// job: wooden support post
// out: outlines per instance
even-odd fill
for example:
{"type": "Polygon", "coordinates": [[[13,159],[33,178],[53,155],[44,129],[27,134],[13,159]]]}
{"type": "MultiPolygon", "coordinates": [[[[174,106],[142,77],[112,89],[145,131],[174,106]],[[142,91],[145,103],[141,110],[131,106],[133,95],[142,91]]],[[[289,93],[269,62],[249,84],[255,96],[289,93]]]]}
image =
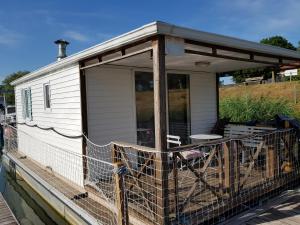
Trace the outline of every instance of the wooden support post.
{"type": "Polygon", "coordinates": [[[219,88],[220,84],[220,74],[218,73],[216,73],[216,100],[217,116],[217,121],[219,121],[220,115],[219,117],[220,113],[218,112],[220,112],[219,107],[220,109],[219,105],[219,101],[220,97],[219,91],[220,87],[219,88]]]}
{"type": "Polygon", "coordinates": [[[223,192],[224,183],[223,174],[223,168],[222,151],[221,146],[218,145],[217,148],[217,155],[218,165],[219,187],[220,193],[222,196],[223,192]]]}
{"type": "Polygon", "coordinates": [[[273,69],[272,72],[272,83],[275,83],[276,81],[275,75],[275,71],[273,69]]]}
{"type": "Polygon", "coordinates": [[[152,41],[153,53],[153,71],[154,93],[154,108],[155,130],[155,147],[158,152],[155,159],[155,170],[156,190],[157,218],[160,225],[169,224],[169,213],[168,190],[168,163],[167,145],[166,130],[167,126],[166,115],[166,84],[165,61],[165,37],[160,35],[156,39],[152,41]]]}
{"type": "MultiPolygon", "coordinates": [[[[80,91],[81,103],[81,107],[82,127],[82,133],[88,137],[88,130],[87,113],[86,86],[86,77],[85,72],[84,70],[80,70],[80,91]]],[[[83,168],[83,173],[84,179],[86,179],[88,171],[87,159],[86,157],[87,153],[86,148],[87,150],[87,142],[85,137],[82,137],[82,142],[83,168]]]]}
{"type": "Polygon", "coordinates": [[[272,178],[276,175],[278,170],[277,169],[277,156],[275,148],[273,145],[269,145],[267,148],[266,159],[266,177],[268,178],[272,178]]]}
{"type": "Polygon", "coordinates": [[[124,175],[121,168],[125,166],[120,162],[117,163],[114,163],[115,173],[115,181],[116,201],[116,207],[118,210],[117,221],[118,225],[129,225],[128,206],[126,196],[125,184],[124,179],[124,175]]]}
{"type": "Polygon", "coordinates": [[[178,189],[178,162],[177,158],[176,153],[173,153],[173,158],[172,156],[173,162],[173,171],[174,187],[174,194],[175,210],[176,218],[179,222],[179,197],[178,192],[179,194],[178,189]]]}
{"type": "Polygon", "coordinates": [[[233,170],[232,168],[234,175],[233,173],[234,179],[234,192],[237,193],[239,192],[240,184],[240,165],[239,154],[239,150],[237,141],[233,141],[232,145],[233,157],[233,170]]]}
{"type": "Polygon", "coordinates": [[[112,161],[113,163],[117,163],[121,161],[121,152],[120,148],[122,148],[122,147],[115,144],[114,144],[111,146],[112,150],[111,148],[112,157],[112,161]]]}
{"type": "Polygon", "coordinates": [[[234,155],[232,150],[231,149],[231,142],[229,147],[228,144],[228,143],[223,143],[224,159],[224,183],[225,191],[231,195],[234,193],[235,189],[235,176],[234,171],[235,173],[234,166],[235,164],[234,159],[234,155]]]}

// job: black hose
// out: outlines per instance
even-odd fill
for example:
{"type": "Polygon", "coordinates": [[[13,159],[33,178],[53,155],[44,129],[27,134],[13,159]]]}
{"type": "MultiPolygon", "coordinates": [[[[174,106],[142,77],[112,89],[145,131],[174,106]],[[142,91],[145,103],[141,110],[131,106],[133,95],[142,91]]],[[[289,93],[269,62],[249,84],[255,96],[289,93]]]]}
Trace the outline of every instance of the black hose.
{"type": "Polygon", "coordinates": [[[67,135],[62,133],[58,131],[54,128],[53,127],[45,128],[41,127],[36,124],[34,125],[30,125],[26,123],[16,123],[20,125],[25,125],[31,127],[36,127],[42,130],[51,130],[60,135],[64,137],[73,139],[82,138],[83,136],[84,135],[73,136],[67,135]]]}

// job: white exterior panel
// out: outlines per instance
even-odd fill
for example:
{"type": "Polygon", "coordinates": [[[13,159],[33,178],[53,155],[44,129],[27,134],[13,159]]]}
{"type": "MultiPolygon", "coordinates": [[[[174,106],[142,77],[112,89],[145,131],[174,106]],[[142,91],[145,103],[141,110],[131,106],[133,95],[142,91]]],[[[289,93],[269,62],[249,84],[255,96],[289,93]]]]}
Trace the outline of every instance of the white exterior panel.
{"type": "Polygon", "coordinates": [[[191,115],[191,134],[210,133],[211,130],[216,122],[217,118],[217,112],[216,79],[216,74],[212,73],[192,73],[190,76],[190,93],[191,115]]]}
{"type": "Polygon", "coordinates": [[[136,143],[136,131],[135,108],[135,100],[134,89],[133,74],[130,69],[105,68],[97,67],[86,71],[87,97],[88,130],[90,140],[100,145],[105,145],[112,141],[124,141],[130,143],[136,143]]]}
{"type": "Polygon", "coordinates": [[[50,73],[38,78],[16,86],[15,88],[16,98],[16,107],[19,135],[19,144],[18,149],[26,155],[35,160],[39,163],[50,168],[55,172],[82,186],[83,183],[82,157],[78,156],[82,153],[82,138],[75,139],[64,137],[50,130],[46,131],[35,127],[31,127],[21,124],[25,122],[30,125],[37,125],[43,128],[47,128],[52,127],[60,133],[70,136],[76,136],[81,135],[82,131],[81,124],[81,112],[79,68],[77,64],[57,71],[50,73]],[[31,88],[32,102],[32,121],[23,120],[21,92],[22,88],[31,88]],[[50,83],[51,101],[51,109],[45,109],[44,102],[44,83],[50,83]]]}
{"type": "MultiPolygon", "coordinates": [[[[105,145],[114,140],[132,143],[136,143],[136,115],[134,79],[134,74],[130,69],[108,68],[99,67],[90,69],[86,72],[87,82],[88,130],[90,140],[100,145],[105,145]]],[[[185,72],[175,71],[166,71],[171,73],[186,74],[190,74],[190,88],[191,134],[204,133],[209,133],[216,122],[217,118],[216,81],[216,73],[199,73],[184,71],[185,72]]]]}

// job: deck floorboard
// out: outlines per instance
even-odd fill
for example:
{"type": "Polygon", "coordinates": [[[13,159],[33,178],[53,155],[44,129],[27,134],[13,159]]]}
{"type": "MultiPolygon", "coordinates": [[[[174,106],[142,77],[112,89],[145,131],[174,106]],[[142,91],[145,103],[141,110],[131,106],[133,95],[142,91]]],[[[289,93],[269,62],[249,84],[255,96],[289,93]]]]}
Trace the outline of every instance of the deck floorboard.
{"type": "Polygon", "coordinates": [[[251,225],[255,224],[264,225],[295,225],[300,224],[300,192],[296,191],[292,194],[290,194],[280,197],[273,201],[271,200],[269,204],[261,209],[253,210],[237,216],[223,223],[223,225],[227,224],[234,225],[251,225]],[[249,217],[246,215],[250,215],[249,217]]]}
{"type": "Polygon", "coordinates": [[[0,194],[0,225],[17,225],[19,224],[16,219],[6,202],[1,193],[0,194]]]}

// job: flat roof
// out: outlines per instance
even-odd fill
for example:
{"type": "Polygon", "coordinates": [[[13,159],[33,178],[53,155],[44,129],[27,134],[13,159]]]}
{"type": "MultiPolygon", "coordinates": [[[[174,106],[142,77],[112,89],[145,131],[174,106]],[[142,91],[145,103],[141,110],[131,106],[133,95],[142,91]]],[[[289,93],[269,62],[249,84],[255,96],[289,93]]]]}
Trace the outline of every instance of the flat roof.
{"type": "Polygon", "coordinates": [[[56,61],[46,66],[40,68],[12,82],[11,85],[16,85],[35,78],[44,74],[60,69],[69,65],[76,64],[80,61],[89,58],[98,54],[104,52],[118,48],[158,34],[165,35],[202,42],[209,44],[219,45],[227,47],[250,51],[253,52],[268,54],[283,57],[290,57],[300,60],[300,54],[299,52],[274,46],[267,45],[254,42],[232,37],[211,33],[201,31],[193,29],[182,27],[159,21],[150,23],[131,31],[91,47],[62,59],[60,61],[56,61]]]}

